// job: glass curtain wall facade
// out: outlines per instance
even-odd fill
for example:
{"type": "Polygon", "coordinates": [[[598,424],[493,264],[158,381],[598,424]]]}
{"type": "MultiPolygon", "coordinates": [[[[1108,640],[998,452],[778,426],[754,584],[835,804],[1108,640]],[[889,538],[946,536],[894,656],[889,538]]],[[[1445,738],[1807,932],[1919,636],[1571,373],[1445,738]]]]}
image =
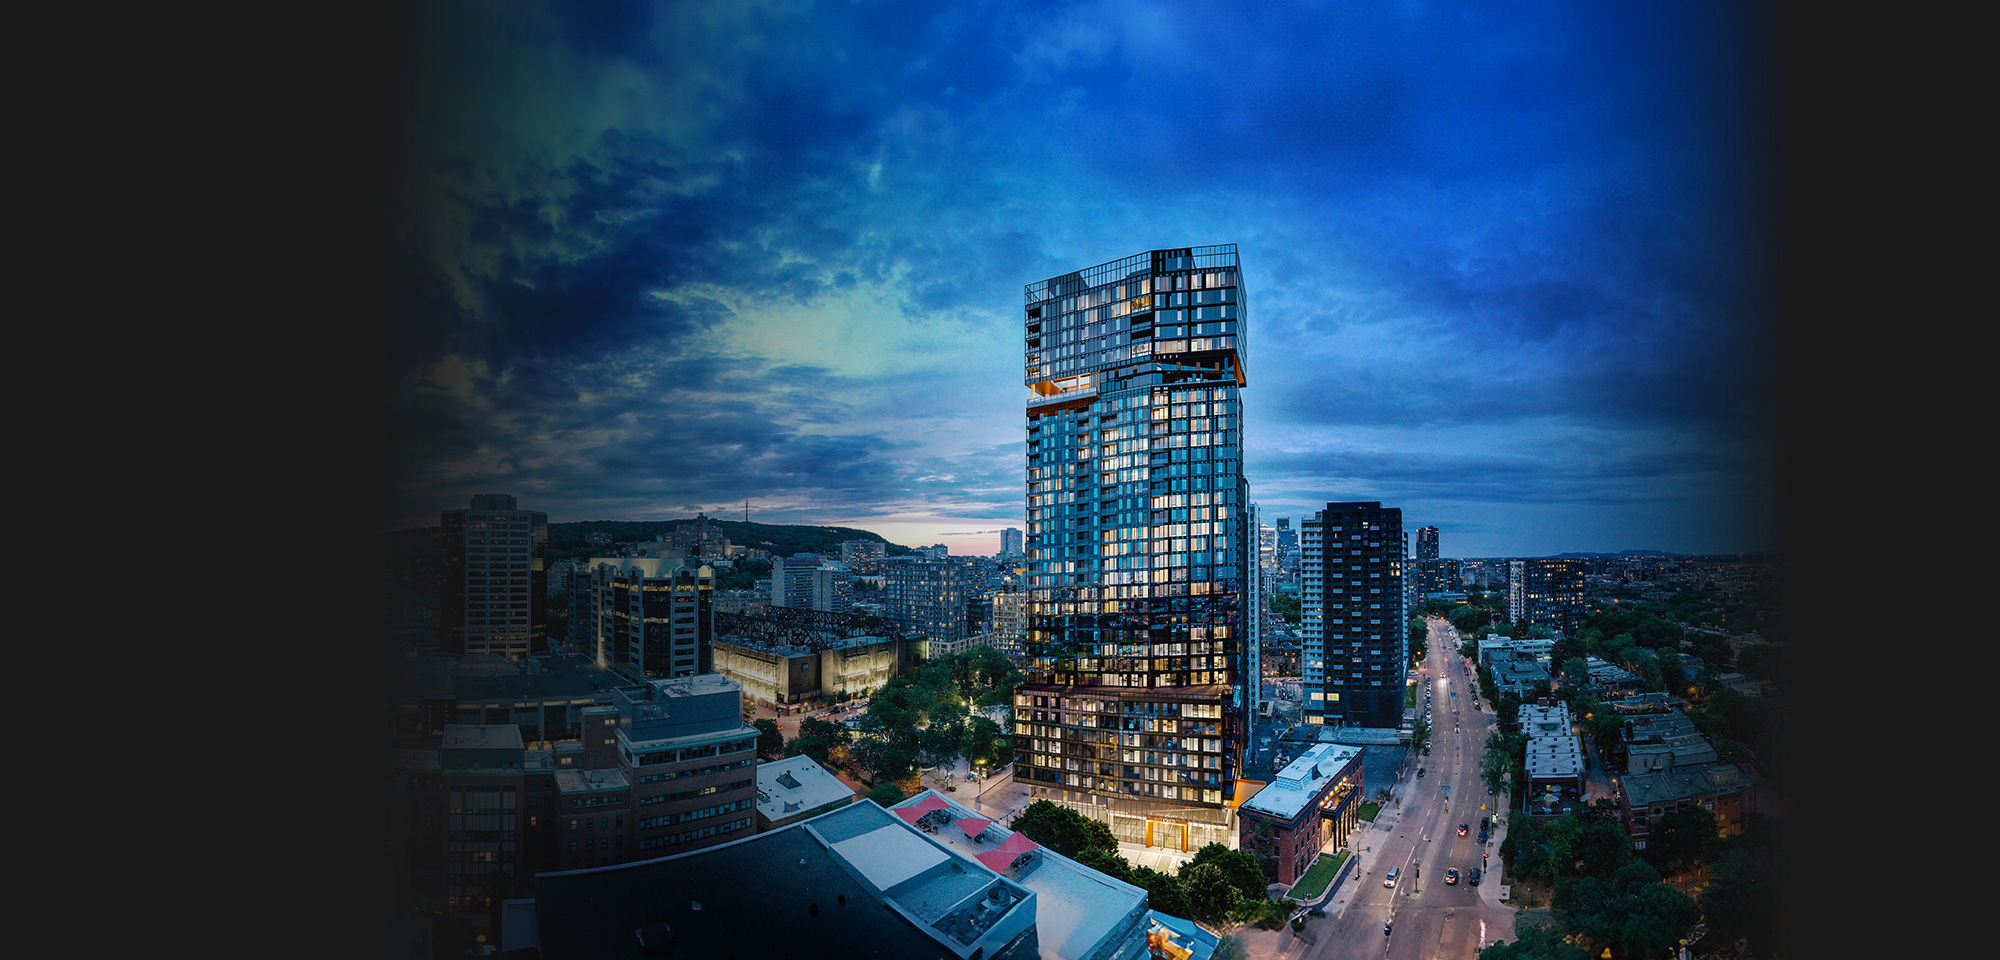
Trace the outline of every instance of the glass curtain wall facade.
{"type": "Polygon", "coordinates": [[[1030,681],[1015,696],[1016,776],[1068,799],[1115,798],[1136,803],[1220,808],[1232,795],[1243,733],[1252,551],[1246,551],[1248,488],[1242,472],[1242,390],[1246,385],[1246,307],[1235,245],[1155,250],[1026,286],[1024,307],[1027,456],[1027,621],[1022,651],[1030,681]]]}

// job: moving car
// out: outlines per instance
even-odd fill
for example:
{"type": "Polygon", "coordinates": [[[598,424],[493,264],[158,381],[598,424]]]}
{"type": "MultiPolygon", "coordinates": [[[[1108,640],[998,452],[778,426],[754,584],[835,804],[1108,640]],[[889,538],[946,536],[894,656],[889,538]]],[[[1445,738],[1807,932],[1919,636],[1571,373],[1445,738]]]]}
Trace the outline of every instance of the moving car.
{"type": "Polygon", "coordinates": [[[1447,885],[1456,885],[1459,879],[1460,874],[1458,868],[1448,868],[1446,872],[1445,881],[1447,885]]]}
{"type": "Polygon", "coordinates": [[[1421,766],[1417,772],[1417,778],[1423,778],[1426,772],[1424,767],[1423,769],[1421,766]]]}
{"type": "Polygon", "coordinates": [[[1469,825],[1466,823],[1461,823],[1457,829],[1458,835],[1464,836],[1468,834],[1469,830],[1469,825]]]}
{"type": "Polygon", "coordinates": [[[1384,885],[1385,887],[1390,888],[1395,887],[1399,874],[1399,866],[1392,866],[1386,875],[1384,885]]]}
{"type": "Polygon", "coordinates": [[[1470,885],[1479,885],[1482,874],[1481,868],[1477,867],[1472,867],[1469,871],[1468,881],[1470,885]]]}

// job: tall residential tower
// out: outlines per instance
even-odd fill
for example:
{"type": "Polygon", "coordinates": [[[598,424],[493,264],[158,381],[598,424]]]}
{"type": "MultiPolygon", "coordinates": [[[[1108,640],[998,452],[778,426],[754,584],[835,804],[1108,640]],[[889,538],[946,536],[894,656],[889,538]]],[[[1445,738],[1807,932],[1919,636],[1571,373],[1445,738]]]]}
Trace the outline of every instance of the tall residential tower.
{"type": "Polygon", "coordinates": [[[456,654],[495,653],[514,659],[547,654],[547,571],[544,563],[549,531],[546,512],[520,510],[513,495],[484,494],[472,496],[470,509],[444,511],[441,516],[443,562],[441,591],[440,638],[442,652],[456,654]]]}
{"type": "MultiPolygon", "coordinates": [[[[1195,807],[1219,811],[1232,794],[1243,735],[1251,562],[1239,392],[1245,385],[1245,304],[1235,245],[1155,250],[1026,285],[1024,311],[1027,454],[1028,626],[1023,646],[1029,680],[1015,696],[1016,776],[1043,794],[1088,805],[1119,834],[1142,831],[1153,843],[1155,816],[1195,807]]],[[[1209,816],[1184,813],[1176,837],[1209,816]]]]}
{"type": "Polygon", "coordinates": [[[1379,501],[1332,503],[1302,522],[1302,638],[1306,720],[1310,723],[1399,729],[1403,716],[1408,653],[1404,544],[1400,508],[1383,508],[1379,501]]]}

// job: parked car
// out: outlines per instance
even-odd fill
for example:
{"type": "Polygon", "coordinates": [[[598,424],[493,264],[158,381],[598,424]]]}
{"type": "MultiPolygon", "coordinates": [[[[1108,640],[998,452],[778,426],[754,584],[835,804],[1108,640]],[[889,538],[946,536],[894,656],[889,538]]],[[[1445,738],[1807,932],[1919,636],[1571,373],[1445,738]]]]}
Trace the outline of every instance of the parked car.
{"type": "Polygon", "coordinates": [[[1469,871],[1468,881],[1470,885],[1479,885],[1482,875],[1481,867],[1472,867],[1469,871]]]}
{"type": "Polygon", "coordinates": [[[1417,778],[1423,778],[1426,772],[1424,767],[1423,769],[1421,766],[1417,772],[1417,778]]]}

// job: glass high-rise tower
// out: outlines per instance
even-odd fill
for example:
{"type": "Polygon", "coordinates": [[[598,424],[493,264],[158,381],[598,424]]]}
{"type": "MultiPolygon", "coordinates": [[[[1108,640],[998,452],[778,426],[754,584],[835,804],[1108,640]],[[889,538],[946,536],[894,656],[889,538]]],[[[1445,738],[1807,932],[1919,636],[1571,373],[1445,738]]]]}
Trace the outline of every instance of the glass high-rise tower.
{"type": "Polygon", "coordinates": [[[1246,306],[1235,244],[1150,251],[1025,286],[1024,315],[1027,453],[1028,622],[1022,648],[1029,679],[1015,697],[1016,777],[1049,795],[1139,815],[1160,805],[1221,808],[1232,794],[1244,728],[1246,664],[1254,554],[1242,457],[1246,306]]]}

